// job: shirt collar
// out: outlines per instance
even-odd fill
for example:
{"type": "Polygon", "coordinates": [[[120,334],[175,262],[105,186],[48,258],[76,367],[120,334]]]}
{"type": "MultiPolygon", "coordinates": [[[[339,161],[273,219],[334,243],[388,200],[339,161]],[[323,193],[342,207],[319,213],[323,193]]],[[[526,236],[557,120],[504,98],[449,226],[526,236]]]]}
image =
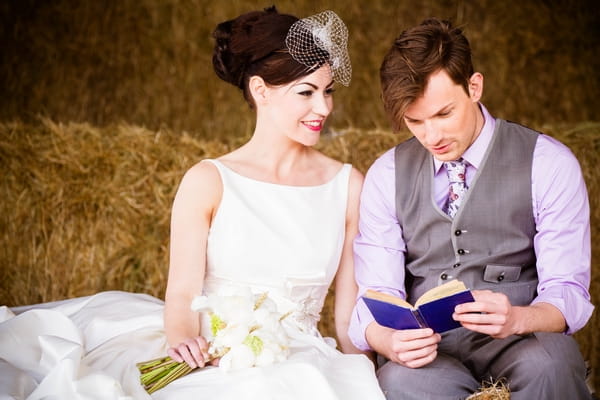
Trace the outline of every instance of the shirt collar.
{"type": "MultiPolygon", "coordinates": [[[[484,124],[479,135],[476,139],[467,149],[461,157],[476,169],[481,165],[482,160],[489,145],[495,128],[495,120],[488,111],[483,104],[479,103],[479,106],[484,118],[484,124]]],[[[443,161],[438,160],[433,156],[435,174],[438,173],[443,164],[443,161]]]]}

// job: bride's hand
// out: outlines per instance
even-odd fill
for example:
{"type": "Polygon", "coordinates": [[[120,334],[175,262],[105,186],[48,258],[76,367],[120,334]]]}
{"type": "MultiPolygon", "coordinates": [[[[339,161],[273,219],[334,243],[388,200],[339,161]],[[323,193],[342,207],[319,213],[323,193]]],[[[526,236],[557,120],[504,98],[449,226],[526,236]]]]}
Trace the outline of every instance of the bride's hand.
{"type": "Polygon", "coordinates": [[[168,349],[167,354],[173,359],[178,362],[182,362],[184,361],[193,369],[197,367],[203,367],[209,359],[208,350],[208,344],[205,338],[201,336],[198,336],[189,338],[180,343],[176,346],[168,349]]]}

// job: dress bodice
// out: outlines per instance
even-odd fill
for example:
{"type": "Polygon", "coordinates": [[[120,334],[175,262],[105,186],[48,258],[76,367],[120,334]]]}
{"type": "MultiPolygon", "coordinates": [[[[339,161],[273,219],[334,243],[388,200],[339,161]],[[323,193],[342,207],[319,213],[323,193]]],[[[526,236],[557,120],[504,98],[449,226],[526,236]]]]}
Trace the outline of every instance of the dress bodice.
{"type": "Polygon", "coordinates": [[[292,186],[275,184],[259,181],[240,175],[216,160],[210,160],[217,168],[224,186],[220,205],[209,230],[207,248],[207,269],[204,290],[205,294],[216,293],[222,294],[241,286],[249,287],[254,291],[268,292],[283,313],[293,311],[293,318],[305,332],[314,330],[329,287],[338,268],[345,235],[345,220],[349,177],[352,166],[345,164],[331,181],[315,186],[292,186]]]}

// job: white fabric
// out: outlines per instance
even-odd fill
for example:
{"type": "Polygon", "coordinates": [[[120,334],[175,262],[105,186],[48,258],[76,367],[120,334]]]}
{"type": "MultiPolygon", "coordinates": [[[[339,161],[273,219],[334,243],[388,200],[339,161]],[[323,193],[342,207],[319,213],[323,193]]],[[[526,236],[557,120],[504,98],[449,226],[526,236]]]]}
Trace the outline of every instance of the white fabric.
{"type": "Polygon", "coordinates": [[[147,295],[114,291],[102,292],[92,296],[30,306],[12,308],[0,307],[0,399],[111,399],[195,399],[235,400],[246,399],[324,399],[383,399],[371,363],[363,355],[344,355],[335,349],[333,339],[321,337],[316,328],[318,317],[338,264],[343,241],[345,211],[350,166],[346,164],[331,181],[320,186],[296,187],[260,182],[238,175],[217,161],[211,160],[219,169],[223,183],[222,201],[209,233],[207,276],[204,293],[223,293],[240,286],[249,286],[255,291],[268,291],[282,311],[292,311],[292,315],[283,321],[291,338],[290,356],[286,362],[265,367],[225,372],[213,366],[197,370],[149,396],[139,383],[139,375],[135,363],[166,355],[167,346],[163,325],[163,301],[147,295]]]}

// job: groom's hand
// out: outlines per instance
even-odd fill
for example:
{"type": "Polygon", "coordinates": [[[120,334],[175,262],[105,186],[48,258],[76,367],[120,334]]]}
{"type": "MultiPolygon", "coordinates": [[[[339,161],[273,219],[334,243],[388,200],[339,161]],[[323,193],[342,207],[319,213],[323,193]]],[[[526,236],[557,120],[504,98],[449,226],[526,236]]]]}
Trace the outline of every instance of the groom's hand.
{"type": "Polygon", "coordinates": [[[510,301],[506,295],[502,293],[485,290],[473,290],[474,302],[466,303],[456,306],[453,318],[461,323],[463,327],[471,330],[489,335],[495,338],[505,338],[511,335],[520,333],[518,328],[519,317],[518,308],[511,305],[510,301]]]}
{"type": "Polygon", "coordinates": [[[432,362],[437,356],[437,347],[441,339],[441,335],[434,333],[432,329],[418,329],[396,330],[382,326],[374,322],[367,327],[366,334],[367,340],[369,344],[374,350],[383,355],[390,360],[404,366],[411,368],[418,368],[426,365],[432,362]]]}

